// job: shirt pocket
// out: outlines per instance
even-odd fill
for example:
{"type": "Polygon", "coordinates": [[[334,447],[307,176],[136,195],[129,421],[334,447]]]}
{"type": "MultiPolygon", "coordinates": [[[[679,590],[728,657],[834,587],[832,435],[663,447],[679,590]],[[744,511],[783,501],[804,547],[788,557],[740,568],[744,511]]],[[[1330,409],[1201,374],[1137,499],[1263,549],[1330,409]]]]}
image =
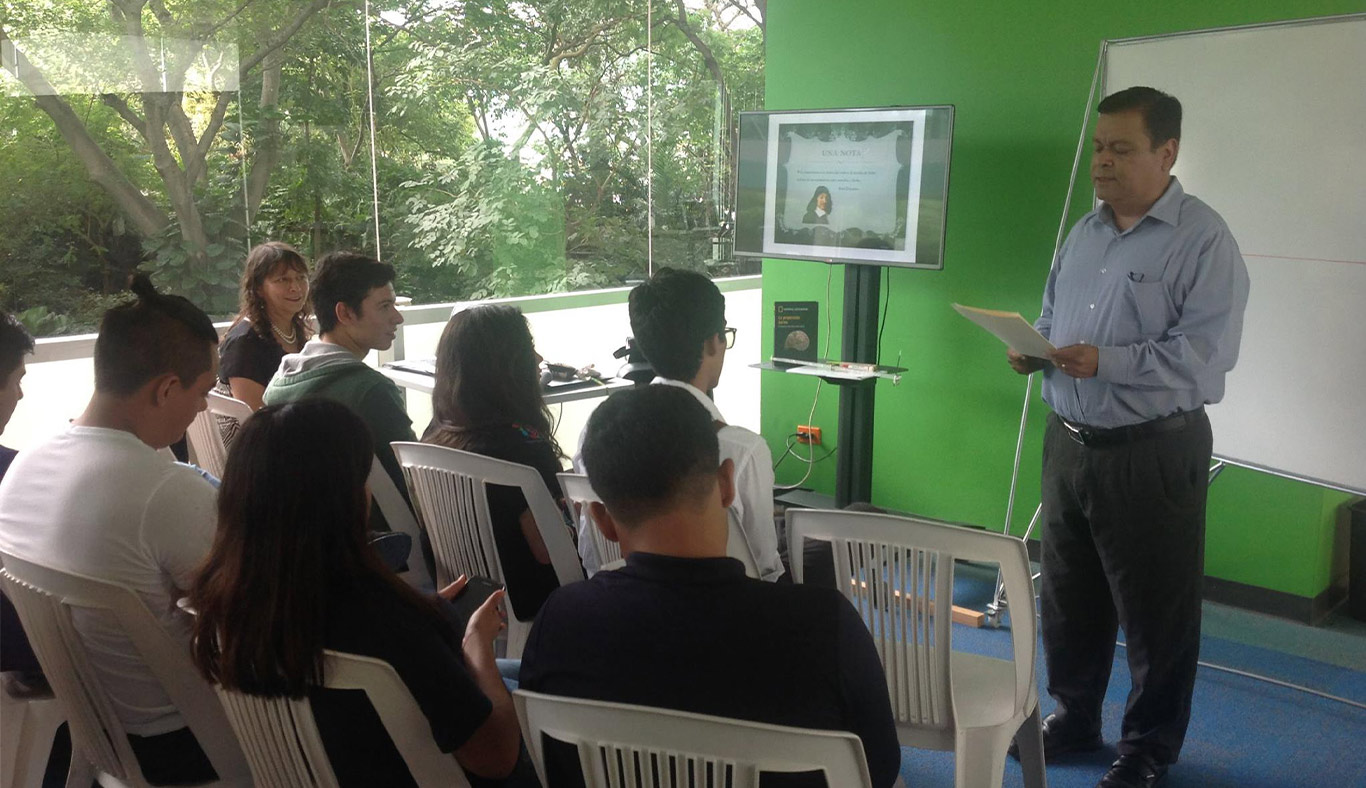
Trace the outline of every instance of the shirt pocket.
{"type": "Polygon", "coordinates": [[[1126,279],[1128,298],[1136,316],[1139,332],[1147,339],[1161,338],[1175,324],[1177,316],[1176,306],[1165,283],[1161,281],[1143,282],[1126,279]]]}

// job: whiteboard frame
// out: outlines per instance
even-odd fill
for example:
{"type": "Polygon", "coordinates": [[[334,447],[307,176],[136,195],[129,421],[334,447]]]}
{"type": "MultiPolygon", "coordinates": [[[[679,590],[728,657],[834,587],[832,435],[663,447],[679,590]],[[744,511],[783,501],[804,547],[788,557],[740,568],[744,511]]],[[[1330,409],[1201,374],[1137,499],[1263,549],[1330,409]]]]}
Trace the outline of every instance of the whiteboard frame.
{"type": "MultiPolygon", "coordinates": [[[[1101,42],[1100,50],[1074,159],[1073,172],[1063,209],[1057,246],[1050,261],[1055,258],[1063,236],[1062,231],[1071,210],[1080,161],[1086,145],[1086,132],[1099,97],[1105,95],[1107,54],[1111,45],[1124,45],[1191,36],[1277,28],[1307,26],[1366,20],[1366,13],[1360,12],[1317,17],[1228,26],[1124,38],[1106,39],[1101,42]]],[[[1366,488],[1360,488],[1222,455],[1216,452],[1213,457],[1216,461],[1351,494],[1366,495],[1366,488]]],[[[1099,204],[1092,193],[1093,208],[1099,204]]],[[[1026,409],[1030,394],[1026,391],[1026,409]]]]}

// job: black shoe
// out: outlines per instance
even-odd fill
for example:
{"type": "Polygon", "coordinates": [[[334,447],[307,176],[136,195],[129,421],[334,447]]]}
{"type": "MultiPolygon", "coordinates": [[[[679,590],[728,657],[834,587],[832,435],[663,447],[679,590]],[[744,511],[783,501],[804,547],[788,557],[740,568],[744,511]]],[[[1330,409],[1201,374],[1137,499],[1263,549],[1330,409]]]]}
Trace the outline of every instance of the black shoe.
{"type": "MultiPolygon", "coordinates": [[[[1047,716],[1042,723],[1042,736],[1044,748],[1044,758],[1046,762],[1051,761],[1057,757],[1076,752],[1087,752],[1100,749],[1104,744],[1099,730],[1087,729],[1079,729],[1065,722],[1064,718],[1055,713],[1047,716]]],[[[1019,757],[1018,745],[1013,741],[1007,753],[1018,761],[1019,757]]]]}
{"type": "Polygon", "coordinates": [[[1167,764],[1157,762],[1145,755],[1140,754],[1120,755],[1110,769],[1097,784],[1097,788],[1152,788],[1160,783],[1166,775],[1168,768],[1167,764]]]}

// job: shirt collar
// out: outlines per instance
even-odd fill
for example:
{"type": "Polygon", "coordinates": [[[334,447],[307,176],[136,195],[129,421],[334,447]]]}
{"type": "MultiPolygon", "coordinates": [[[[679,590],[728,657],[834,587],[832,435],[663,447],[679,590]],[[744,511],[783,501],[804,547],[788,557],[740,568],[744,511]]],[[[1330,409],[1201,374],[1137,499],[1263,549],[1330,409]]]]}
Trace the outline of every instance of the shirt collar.
{"type": "Polygon", "coordinates": [[[661,376],[657,376],[652,380],[651,385],[666,385],[681,388],[692,394],[707,410],[714,421],[726,422],[724,418],[711,398],[688,382],[665,378],[661,376]]]}
{"type": "Polygon", "coordinates": [[[705,558],[688,558],[641,552],[632,552],[626,559],[627,568],[633,574],[644,579],[668,582],[716,582],[746,578],[744,565],[737,559],[727,557],[705,558]]]}
{"type": "MultiPolygon", "coordinates": [[[[1184,197],[1184,190],[1177,178],[1172,175],[1168,186],[1162,195],[1150,208],[1146,214],[1133,226],[1136,227],[1146,218],[1150,217],[1176,227],[1179,221],[1181,205],[1184,197]]],[[[1094,213],[1109,226],[1114,227],[1114,217],[1113,212],[1108,205],[1103,205],[1094,213]]]]}

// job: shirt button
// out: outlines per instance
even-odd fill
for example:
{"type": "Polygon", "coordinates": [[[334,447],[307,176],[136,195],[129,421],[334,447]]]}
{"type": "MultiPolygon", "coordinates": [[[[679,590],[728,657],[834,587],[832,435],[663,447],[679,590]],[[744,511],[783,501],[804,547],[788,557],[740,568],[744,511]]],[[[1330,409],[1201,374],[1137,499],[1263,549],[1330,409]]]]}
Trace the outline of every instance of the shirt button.
{"type": "Polygon", "coordinates": [[[1089,308],[1092,309],[1096,308],[1095,307],[1095,304],[1090,304],[1089,308]]]}

